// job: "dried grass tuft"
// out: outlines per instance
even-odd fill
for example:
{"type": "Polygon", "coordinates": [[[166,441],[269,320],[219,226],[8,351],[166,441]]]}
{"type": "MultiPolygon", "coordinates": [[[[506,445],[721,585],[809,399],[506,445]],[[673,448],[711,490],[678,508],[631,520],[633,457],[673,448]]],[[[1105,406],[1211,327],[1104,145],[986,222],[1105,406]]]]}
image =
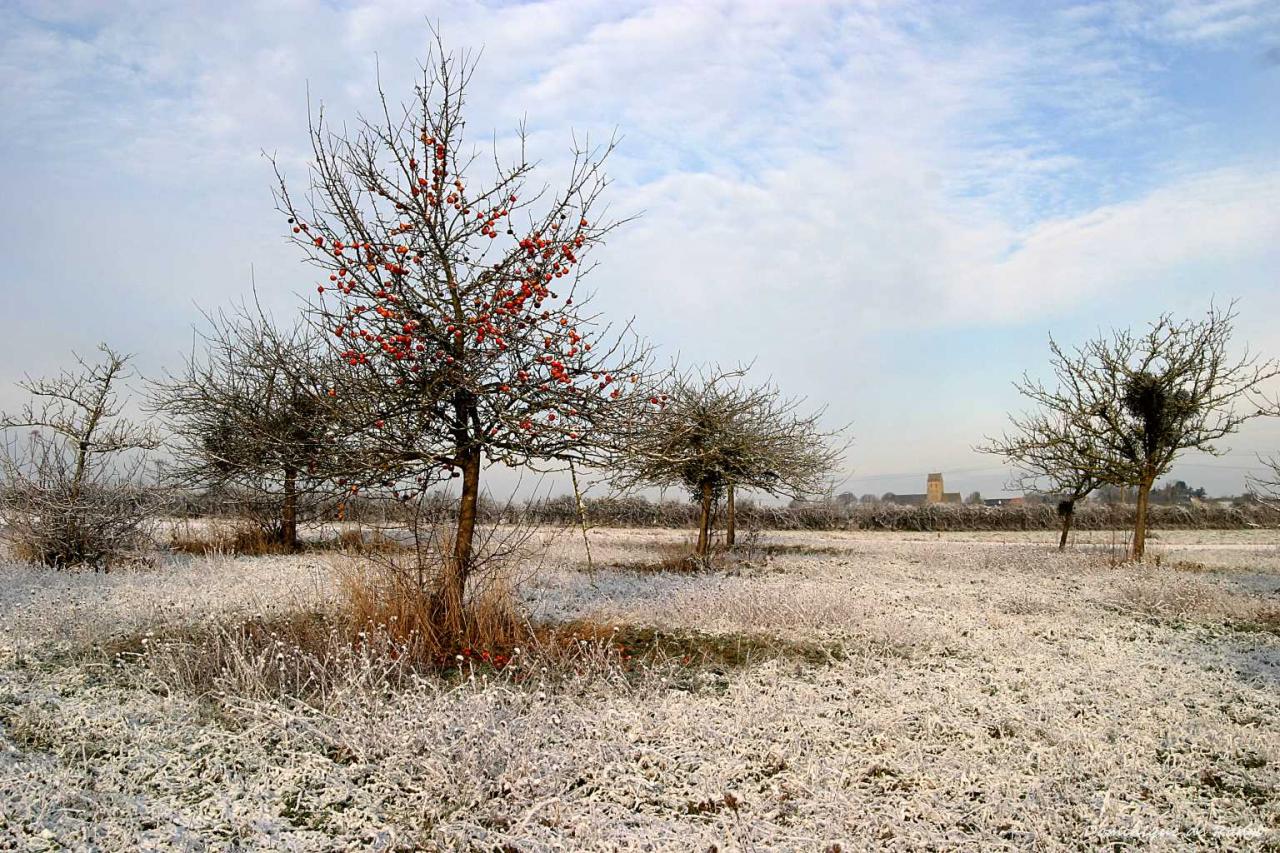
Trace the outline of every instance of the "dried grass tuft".
{"type": "Polygon", "coordinates": [[[1145,615],[1160,618],[1185,620],[1220,614],[1223,609],[1223,601],[1216,591],[1200,583],[1190,581],[1184,576],[1154,575],[1135,578],[1120,588],[1119,599],[1127,609],[1145,615]]]}
{"type": "Polygon", "coordinates": [[[342,529],[334,540],[327,540],[320,545],[363,554],[389,554],[404,553],[412,549],[409,544],[387,534],[381,530],[367,531],[361,528],[342,529]]]}
{"type": "Polygon", "coordinates": [[[290,549],[277,539],[271,536],[268,530],[261,525],[243,521],[229,522],[210,522],[198,527],[183,525],[172,530],[167,545],[170,552],[202,556],[221,555],[246,556],[263,556],[289,553],[290,549]]]}
{"type": "Polygon", "coordinates": [[[343,612],[350,625],[364,631],[380,634],[419,666],[434,669],[449,668],[463,650],[476,648],[500,655],[528,642],[530,634],[526,623],[520,618],[512,583],[505,577],[490,578],[465,602],[463,623],[459,628],[441,625],[440,607],[434,575],[425,578],[410,558],[381,560],[349,560],[336,562],[339,595],[343,612]]]}

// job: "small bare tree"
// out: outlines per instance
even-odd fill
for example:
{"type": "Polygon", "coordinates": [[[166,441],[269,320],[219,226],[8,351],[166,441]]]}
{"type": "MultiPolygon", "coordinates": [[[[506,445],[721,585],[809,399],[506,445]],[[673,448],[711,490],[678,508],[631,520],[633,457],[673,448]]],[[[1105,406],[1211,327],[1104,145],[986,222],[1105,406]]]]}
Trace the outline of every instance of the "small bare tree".
{"type": "Polygon", "coordinates": [[[103,345],[99,347],[103,360],[92,363],[76,355],[79,368],[48,379],[27,379],[19,384],[32,398],[18,414],[0,416],[0,428],[8,435],[2,460],[4,480],[0,508],[11,543],[22,557],[56,567],[87,565],[105,568],[138,547],[142,527],[157,507],[158,492],[145,481],[146,452],[159,446],[155,431],[124,418],[118,387],[129,378],[128,357],[103,345]]]}
{"type": "MultiPolygon", "coordinates": [[[[1101,486],[1099,461],[1104,451],[1090,440],[1091,433],[1075,428],[1073,419],[1065,416],[1060,410],[1010,416],[1013,430],[975,449],[1005,457],[1015,468],[1018,479],[1010,486],[1024,492],[1041,491],[1060,496],[1058,514],[1062,521],[1058,550],[1065,550],[1074,516],[1075,505],[1101,486]]],[[[1076,397],[1069,404],[1078,412],[1092,403],[1076,397]]],[[[1073,386],[1068,386],[1058,406],[1067,404],[1073,386]]],[[[1026,387],[1024,383],[1015,385],[1021,391],[1026,387]]]]}
{"type": "Polygon", "coordinates": [[[624,426],[616,442],[616,483],[620,488],[683,486],[700,505],[699,526],[695,557],[704,561],[709,552],[711,527],[715,503],[723,496],[727,502],[727,545],[733,545],[734,492],[737,487],[800,499],[827,491],[827,479],[841,461],[843,447],[834,443],[839,433],[824,431],[819,424],[823,412],[800,414],[803,400],[784,397],[774,385],[750,386],[744,383],[744,369],[677,376],[659,398],[660,410],[647,419],[624,426]]]}
{"type": "Polygon", "coordinates": [[[377,119],[360,119],[353,131],[332,131],[321,114],[310,129],[314,160],[305,208],[281,178],[278,199],[298,246],[323,275],[312,316],[333,338],[337,355],[358,373],[358,381],[335,391],[339,414],[356,429],[347,433],[356,449],[347,488],[392,488],[405,500],[441,481],[460,480],[460,491],[451,545],[434,594],[442,628],[461,630],[472,563],[482,468],[496,462],[517,468],[550,460],[590,462],[601,425],[623,405],[641,409],[648,351],[626,331],[614,335],[591,314],[577,290],[588,254],[618,225],[599,210],[607,182],[602,166],[614,143],[599,149],[577,145],[560,191],[526,189],[535,167],[525,155],[523,130],[513,162],[505,164],[495,149],[491,170],[464,140],[464,94],[475,65],[468,57],[446,53],[438,41],[411,103],[394,109],[383,94],[377,119]]]}
{"type": "Polygon", "coordinates": [[[270,541],[288,550],[297,549],[299,515],[315,515],[321,505],[335,495],[329,479],[341,454],[329,392],[340,383],[338,367],[327,346],[310,325],[301,323],[287,329],[278,328],[259,310],[243,307],[209,318],[209,329],[199,334],[203,352],[192,351],[180,373],[152,386],[152,408],[164,416],[175,443],[169,474],[180,485],[254,496],[252,511],[264,514],[252,520],[261,526],[270,541]]]}
{"type": "Polygon", "coordinates": [[[1260,476],[1249,477],[1249,491],[1260,501],[1280,509],[1280,455],[1260,460],[1267,468],[1268,472],[1260,476]]]}
{"type": "Polygon", "coordinates": [[[1152,487],[1184,450],[1196,450],[1216,455],[1222,452],[1216,443],[1254,417],[1266,414],[1257,397],[1264,383],[1280,374],[1280,363],[1261,359],[1246,350],[1237,356],[1230,349],[1235,310],[1211,307],[1204,319],[1177,321],[1165,314],[1140,334],[1120,329],[1068,351],[1051,339],[1051,363],[1058,385],[1050,391],[1043,383],[1025,378],[1017,388],[1053,420],[1054,428],[1071,437],[1072,462],[1097,482],[1134,487],[1138,491],[1132,557],[1140,561],[1145,549],[1147,511],[1152,487]]]}

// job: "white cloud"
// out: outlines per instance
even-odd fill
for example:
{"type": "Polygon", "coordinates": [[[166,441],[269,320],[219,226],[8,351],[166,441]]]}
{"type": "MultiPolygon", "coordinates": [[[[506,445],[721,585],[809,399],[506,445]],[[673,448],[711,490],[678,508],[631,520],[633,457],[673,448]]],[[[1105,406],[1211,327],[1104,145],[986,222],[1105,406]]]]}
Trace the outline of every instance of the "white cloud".
{"type": "MultiPolygon", "coordinates": [[[[1118,288],[1132,288],[1158,294],[1161,281],[1182,267],[1252,259],[1262,268],[1280,259],[1276,238],[1280,233],[1280,168],[1230,168],[1195,176],[1125,203],[1103,206],[1080,216],[1042,223],[1016,239],[1006,260],[987,259],[958,281],[949,306],[957,318],[1012,320],[1065,309],[1118,288]]],[[[1230,282],[1218,283],[1229,291],[1230,282]]]]}
{"type": "Polygon", "coordinates": [[[1173,39],[1188,41],[1217,41],[1247,33],[1258,33],[1280,22],[1280,8],[1268,0],[1171,0],[1157,17],[1154,29],[1159,33],[1173,39]]]}

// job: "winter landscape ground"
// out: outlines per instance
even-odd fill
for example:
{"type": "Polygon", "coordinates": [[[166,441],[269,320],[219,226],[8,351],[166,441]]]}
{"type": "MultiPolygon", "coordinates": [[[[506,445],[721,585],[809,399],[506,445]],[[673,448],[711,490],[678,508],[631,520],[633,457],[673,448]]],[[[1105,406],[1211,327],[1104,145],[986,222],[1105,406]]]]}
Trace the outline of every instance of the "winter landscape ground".
{"type": "Polygon", "coordinates": [[[590,625],[577,658],[542,661],[528,649],[502,670],[465,663],[456,673],[387,683],[358,672],[378,662],[355,660],[317,699],[272,695],[267,670],[293,665],[288,648],[231,661],[200,691],[181,673],[186,629],[325,609],[345,555],[326,552],[284,557],[167,557],[154,568],[98,574],[6,565],[0,578],[0,849],[475,849],[479,850],[1242,849],[1280,849],[1280,554],[1274,530],[1162,532],[1146,565],[1116,563],[1107,533],[1084,534],[1065,555],[1052,550],[1051,534],[767,534],[727,571],[692,574],[643,570],[678,531],[594,530],[590,572],[578,536],[548,531],[519,591],[533,619],[590,625]]]}

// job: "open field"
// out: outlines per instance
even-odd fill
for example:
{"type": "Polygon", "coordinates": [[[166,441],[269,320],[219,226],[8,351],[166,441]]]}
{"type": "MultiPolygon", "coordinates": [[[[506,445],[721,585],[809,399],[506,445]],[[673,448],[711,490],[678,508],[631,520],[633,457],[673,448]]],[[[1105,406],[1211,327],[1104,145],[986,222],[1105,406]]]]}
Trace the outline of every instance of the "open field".
{"type": "Polygon", "coordinates": [[[591,533],[595,572],[587,571],[579,536],[547,533],[519,594],[537,620],[581,620],[638,645],[662,637],[639,668],[598,638],[574,666],[547,667],[534,657],[501,672],[464,667],[452,678],[422,678],[393,690],[358,678],[311,704],[236,690],[234,678],[200,696],[184,690],[144,653],[112,657],[122,638],[168,638],[184,626],[329,606],[335,564],[348,556],[171,558],[157,569],[100,575],[11,566],[0,570],[0,849],[255,849],[701,850],[1019,849],[1280,849],[1280,552],[1275,531],[1162,531],[1149,551],[1160,565],[1113,565],[1110,533],[1080,534],[1075,550],[1059,556],[1049,534],[788,533],[767,535],[730,571],[692,575],[645,570],[682,531],[598,530],[591,533]]]}

